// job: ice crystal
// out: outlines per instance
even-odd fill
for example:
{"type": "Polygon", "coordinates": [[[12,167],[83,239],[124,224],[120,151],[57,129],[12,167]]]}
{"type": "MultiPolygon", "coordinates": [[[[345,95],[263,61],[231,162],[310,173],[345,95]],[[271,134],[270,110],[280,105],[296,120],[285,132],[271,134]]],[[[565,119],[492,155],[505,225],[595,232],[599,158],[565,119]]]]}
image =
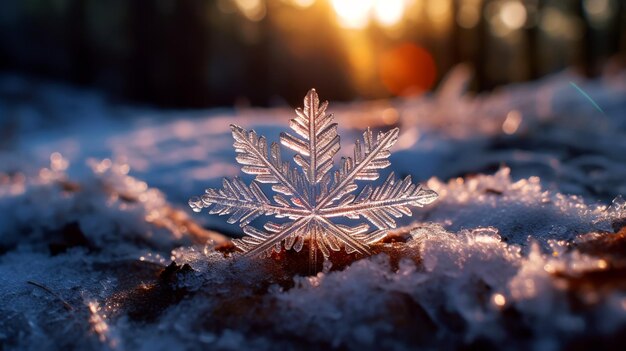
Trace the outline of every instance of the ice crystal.
{"type": "Polygon", "coordinates": [[[339,251],[343,245],[347,253],[370,254],[369,245],[382,239],[388,230],[396,227],[395,218],[411,215],[410,206],[421,207],[434,201],[438,197],[435,192],[412,183],[410,176],[398,181],[392,172],[380,186],[367,185],[357,194],[358,186],[355,182],[363,180],[372,181],[379,179],[379,171],[389,166],[390,149],[398,139],[399,128],[375,134],[368,128],[364,133],[362,141],[356,140],[353,156],[342,158],[339,168],[333,173],[333,158],[340,149],[340,138],[332,114],[326,114],[327,102],[320,104],[316,91],[312,88],[304,98],[304,108],[295,109],[297,117],[290,121],[290,127],[297,134],[281,133],[280,140],[282,145],[295,152],[294,160],[301,171],[282,161],[279,143],[272,143],[269,149],[265,138],[235,125],[231,125],[235,151],[243,172],[255,176],[255,180],[248,186],[240,178],[224,179],[222,189],[207,189],[203,196],[190,198],[189,204],[194,211],[199,212],[204,208],[210,208],[210,214],[229,215],[228,223],[233,224],[238,222],[247,236],[233,241],[246,255],[263,256],[282,249],[300,251],[305,241],[309,241],[311,250],[320,249],[325,257],[329,256],[330,250],[339,251]],[[262,231],[250,225],[251,221],[263,215],[289,219],[286,223],[267,222],[262,231]],[[370,231],[370,225],[362,220],[353,226],[334,223],[333,219],[342,217],[355,220],[365,219],[377,229],[370,231]],[[271,201],[258,184],[270,184],[275,194],[271,201]]]}

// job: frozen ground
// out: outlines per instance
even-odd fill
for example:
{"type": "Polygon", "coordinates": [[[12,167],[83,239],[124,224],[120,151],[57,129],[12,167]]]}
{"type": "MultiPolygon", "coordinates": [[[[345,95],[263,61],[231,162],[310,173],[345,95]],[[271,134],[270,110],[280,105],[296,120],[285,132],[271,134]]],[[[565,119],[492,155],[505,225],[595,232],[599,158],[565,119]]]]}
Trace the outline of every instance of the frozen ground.
{"type": "Polygon", "coordinates": [[[440,194],[438,202],[417,212],[374,248],[376,255],[366,258],[338,253],[312,273],[307,254],[281,253],[262,261],[235,260],[228,236],[239,236],[238,227],[225,225],[225,218],[193,213],[186,206],[187,198],[237,172],[228,124],[236,123],[276,140],[292,115],[292,108],[185,111],[164,111],[113,104],[97,94],[5,75],[0,82],[0,349],[296,349],[416,349],[469,348],[488,349],[620,349],[626,342],[626,204],[619,194],[626,194],[626,72],[613,73],[589,82],[569,72],[474,97],[463,92],[470,73],[459,66],[436,94],[415,99],[331,104],[342,134],[343,153],[366,125],[382,129],[398,124],[402,133],[393,151],[391,168],[399,175],[410,174],[440,194]],[[573,83],[590,96],[600,109],[574,87],[573,83]]]}

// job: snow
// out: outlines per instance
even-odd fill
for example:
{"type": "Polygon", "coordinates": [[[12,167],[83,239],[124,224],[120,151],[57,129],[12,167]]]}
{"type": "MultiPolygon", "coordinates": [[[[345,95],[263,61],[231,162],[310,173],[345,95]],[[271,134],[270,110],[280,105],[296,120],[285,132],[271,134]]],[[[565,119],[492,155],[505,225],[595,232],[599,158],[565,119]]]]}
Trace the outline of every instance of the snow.
{"type": "MultiPolygon", "coordinates": [[[[241,236],[237,227],[229,227],[223,219],[191,212],[185,200],[200,189],[221,184],[221,177],[237,175],[228,124],[234,123],[276,139],[292,114],[292,108],[173,111],[115,105],[96,93],[10,76],[0,76],[0,126],[3,130],[0,161],[0,344],[1,349],[254,349],[304,348],[393,349],[480,347],[555,350],[585,344],[600,348],[619,345],[626,323],[626,292],[623,275],[626,264],[623,247],[626,206],[622,196],[626,191],[626,72],[586,81],[569,72],[474,97],[464,92],[468,73],[460,66],[436,94],[415,98],[330,105],[345,140],[354,140],[366,124],[382,131],[397,123],[402,131],[389,161],[398,176],[411,175],[439,194],[439,199],[398,224],[394,239],[373,246],[374,255],[366,258],[341,254],[319,264],[321,271],[311,273],[306,256],[276,254],[264,260],[237,258],[226,236],[241,236]],[[593,98],[604,112],[598,111],[569,84],[573,81],[593,98]]],[[[352,152],[344,140],[341,156],[352,152]]]]}
{"type": "Polygon", "coordinates": [[[428,220],[443,224],[447,229],[456,231],[480,227],[495,227],[508,243],[524,244],[528,237],[545,244],[549,240],[573,240],[577,235],[595,231],[611,231],[610,216],[606,212],[606,206],[595,202],[587,203],[579,195],[568,195],[543,189],[538,176],[514,181],[510,178],[510,168],[503,168],[492,175],[482,175],[466,178],[456,178],[444,183],[437,179],[432,179],[426,184],[441,195],[433,210],[428,213],[428,220]]]}
{"type": "Polygon", "coordinates": [[[0,202],[0,210],[3,214],[0,230],[0,246],[7,248],[27,245],[35,249],[42,249],[51,244],[70,226],[76,225],[78,230],[87,236],[88,246],[95,249],[135,252],[128,246],[166,249],[176,242],[184,243],[183,232],[172,220],[167,218],[168,206],[163,196],[158,190],[148,187],[146,183],[126,175],[129,166],[125,164],[112,164],[110,160],[97,161],[89,160],[91,171],[80,183],[73,183],[64,172],[67,162],[58,154],[53,154],[50,167],[43,168],[35,175],[29,176],[19,173],[13,176],[5,175],[5,182],[2,186],[0,202]]]}

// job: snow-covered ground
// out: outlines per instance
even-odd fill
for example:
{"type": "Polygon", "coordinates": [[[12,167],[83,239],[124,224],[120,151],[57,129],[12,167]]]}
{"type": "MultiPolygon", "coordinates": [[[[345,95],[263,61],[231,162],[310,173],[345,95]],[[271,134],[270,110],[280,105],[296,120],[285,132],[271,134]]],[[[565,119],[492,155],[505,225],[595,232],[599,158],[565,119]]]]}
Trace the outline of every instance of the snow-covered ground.
{"type": "Polygon", "coordinates": [[[187,206],[187,199],[207,187],[219,186],[222,177],[239,174],[228,125],[232,122],[276,140],[293,114],[293,108],[168,111],[112,104],[99,94],[7,75],[0,77],[0,311],[0,349],[310,349],[317,348],[373,349],[456,348],[461,347],[557,350],[579,347],[616,348],[626,343],[626,202],[618,195],[626,193],[626,72],[617,72],[589,82],[568,71],[535,82],[520,84],[475,97],[465,93],[469,72],[462,66],[453,71],[437,93],[419,98],[330,104],[342,134],[343,156],[352,152],[348,146],[367,125],[381,131],[398,125],[402,131],[391,156],[392,170],[400,176],[411,175],[441,195],[433,205],[414,211],[389,238],[372,248],[377,254],[368,258],[339,254],[320,264],[320,273],[311,273],[307,254],[283,253],[261,261],[234,260],[228,236],[241,236],[239,227],[226,225],[225,218],[193,213],[187,206]]]}

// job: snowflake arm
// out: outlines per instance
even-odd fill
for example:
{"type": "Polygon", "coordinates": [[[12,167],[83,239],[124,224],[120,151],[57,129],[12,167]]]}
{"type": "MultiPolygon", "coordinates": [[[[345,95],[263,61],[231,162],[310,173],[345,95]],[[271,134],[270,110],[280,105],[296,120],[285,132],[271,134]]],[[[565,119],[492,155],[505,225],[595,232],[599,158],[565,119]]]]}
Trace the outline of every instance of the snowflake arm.
{"type": "MultiPolygon", "coordinates": [[[[367,245],[359,240],[354,238],[354,235],[360,232],[359,228],[369,229],[369,226],[362,227],[364,226],[358,227],[352,230],[348,227],[338,225],[330,221],[324,217],[320,217],[317,222],[326,229],[331,234],[344,244],[347,253],[357,252],[361,254],[367,255],[371,254],[371,252],[367,245]]],[[[319,241],[316,242],[320,245],[319,241]]]]}
{"type": "Polygon", "coordinates": [[[388,160],[390,153],[389,149],[394,145],[398,138],[399,129],[395,128],[384,133],[379,133],[375,141],[369,127],[363,135],[363,148],[359,140],[355,141],[354,158],[344,158],[341,167],[335,174],[335,183],[333,187],[320,201],[317,207],[322,208],[332,202],[341,198],[357,189],[356,180],[376,180],[379,176],[379,170],[383,169],[389,166],[390,162],[388,160]]]}
{"type": "Polygon", "coordinates": [[[241,239],[233,240],[233,243],[244,252],[244,256],[254,257],[255,256],[267,256],[273,249],[277,252],[280,252],[282,245],[282,241],[285,240],[285,248],[290,250],[294,243],[298,245],[294,249],[299,252],[302,247],[304,242],[303,230],[309,223],[311,219],[305,217],[286,224],[280,225],[269,223],[265,225],[265,229],[270,233],[266,233],[249,226],[245,227],[244,232],[248,235],[241,239]]]}
{"type": "Polygon", "coordinates": [[[244,227],[261,215],[273,215],[277,217],[286,217],[294,219],[307,215],[307,211],[302,209],[287,207],[288,203],[282,203],[282,206],[273,205],[260,188],[257,183],[253,183],[248,187],[241,179],[237,177],[231,180],[227,179],[223,179],[223,187],[220,189],[207,189],[204,195],[190,199],[189,204],[197,213],[203,208],[210,208],[209,213],[221,215],[232,215],[227,221],[230,225],[240,221],[240,226],[244,227]]]}
{"type": "Polygon", "coordinates": [[[263,136],[259,137],[255,131],[248,131],[236,125],[231,125],[232,134],[234,139],[234,147],[237,154],[236,160],[243,166],[242,171],[247,174],[256,175],[256,181],[263,183],[273,184],[272,190],[287,196],[293,196],[292,202],[297,206],[307,208],[311,207],[307,192],[302,190],[304,184],[299,174],[294,170],[290,170],[289,164],[282,161],[280,154],[280,148],[278,144],[272,143],[269,156],[267,150],[267,141],[263,136]]]}
{"type": "Polygon", "coordinates": [[[388,229],[397,227],[394,218],[401,218],[403,215],[410,216],[411,212],[409,206],[420,207],[431,203],[438,197],[434,191],[422,188],[421,185],[414,185],[409,175],[401,181],[396,181],[393,171],[381,186],[374,188],[368,185],[356,196],[346,197],[344,202],[336,206],[322,209],[321,212],[323,216],[328,218],[337,217],[345,217],[357,219],[361,216],[380,229],[388,229]]]}
{"type": "Polygon", "coordinates": [[[288,133],[281,133],[280,138],[282,144],[297,153],[293,160],[301,167],[308,182],[312,185],[319,183],[322,179],[333,167],[333,158],[340,148],[340,138],[337,133],[337,124],[333,123],[333,114],[324,114],[329,103],[326,101],[320,105],[318,95],[314,89],[309,91],[304,100],[304,109],[300,108],[296,109],[296,118],[290,120],[290,127],[301,137],[294,136],[288,133]]]}

